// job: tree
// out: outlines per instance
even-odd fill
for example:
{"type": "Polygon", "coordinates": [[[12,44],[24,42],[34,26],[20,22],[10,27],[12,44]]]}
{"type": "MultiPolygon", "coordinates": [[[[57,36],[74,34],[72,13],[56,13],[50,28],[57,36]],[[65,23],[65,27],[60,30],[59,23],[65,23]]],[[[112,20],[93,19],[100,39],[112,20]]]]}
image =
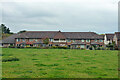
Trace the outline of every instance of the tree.
{"type": "Polygon", "coordinates": [[[18,33],[23,33],[27,31],[25,30],[21,30],[23,31],[19,31],[18,33]]]}
{"type": "Polygon", "coordinates": [[[3,24],[1,24],[0,27],[0,32],[1,30],[3,34],[4,33],[7,34],[5,33],[11,34],[10,29],[8,28],[3,24]]]}
{"type": "Polygon", "coordinates": [[[49,45],[49,38],[45,38],[43,41],[43,43],[47,45],[48,43],[49,45]]]}
{"type": "Polygon", "coordinates": [[[8,27],[6,30],[6,33],[10,34],[10,29],[8,27]]]}

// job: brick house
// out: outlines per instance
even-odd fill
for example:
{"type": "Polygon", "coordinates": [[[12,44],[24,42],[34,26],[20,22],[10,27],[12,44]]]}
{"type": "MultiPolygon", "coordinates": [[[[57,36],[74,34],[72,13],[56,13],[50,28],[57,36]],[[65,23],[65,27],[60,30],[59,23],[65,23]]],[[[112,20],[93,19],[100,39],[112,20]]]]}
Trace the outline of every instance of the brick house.
{"type": "MultiPolygon", "coordinates": [[[[15,35],[13,38],[12,38],[13,37],[7,39],[13,39],[10,41],[13,41],[13,43],[16,47],[20,46],[24,47],[27,46],[36,47],[40,46],[44,47],[45,45],[43,41],[43,40],[47,38],[49,39],[49,43],[48,46],[66,46],[72,48],[84,48],[88,49],[92,46],[98,46],[96,47],[102,46],[100,47],[104,46],[104,37],[103,35],[99,35],[93,32],[69,32],[53,31],[27,31],[27,32],[15,35]]],[[[3,39],[3,47],[5,44],[4,45],[5,41],[3,39]]]]}
{"type": "Polygon", "coordinates": [[[120,32],[115,32],[114,36],[113,41],[115,41],[116,46],[120,49],[120,32]]]}

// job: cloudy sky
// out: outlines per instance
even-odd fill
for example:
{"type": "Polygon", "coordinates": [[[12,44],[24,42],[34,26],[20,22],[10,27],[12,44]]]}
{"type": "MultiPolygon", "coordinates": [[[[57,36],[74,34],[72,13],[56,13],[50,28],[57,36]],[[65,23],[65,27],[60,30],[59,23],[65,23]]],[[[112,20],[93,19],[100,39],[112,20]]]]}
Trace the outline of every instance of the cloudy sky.
{"type": "Polygon", "coordinates": [[[12,1],[6,2],[1,2],[2,6],[0,6],[0,10],[2,11],[2,23],[6,24],[6,26],[8,26],[12,32],[17,32],[21,30],[36,31],[54,31],[58,30],[65,31],[81,32],[93,31],[99,33],[110,33],[114,32],[118,30],[118,1],[120,0],[38,0],[40,1],[35,0],[31,1],[33,0],[26,0],[22,1],[17,1],[19,2],[12,1]]]}

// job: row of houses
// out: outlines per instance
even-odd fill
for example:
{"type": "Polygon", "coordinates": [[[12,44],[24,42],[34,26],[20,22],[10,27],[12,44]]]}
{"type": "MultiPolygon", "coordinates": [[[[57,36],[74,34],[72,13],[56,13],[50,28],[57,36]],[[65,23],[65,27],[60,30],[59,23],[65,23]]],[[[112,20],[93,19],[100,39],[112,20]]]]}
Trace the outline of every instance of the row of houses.
{"type": "Polygon", "coordinates": [[[100,47],[104,47],[108,44],[113,42],[114,40],[116,44],[116,46],[119,46],[119,40],[120,36],[119,38],[120,33],[119,32],[115,32],[115,34],[110,34],[100,35],[94,32],[69,32],[53,31],[27,31],[27,32],[16,34],[14,34],[10,36],[5,39],[3,39],[1,44],[3,48],[4,47],[8,47],[12,45],[12,46],[19,47],[24,47],[28,46],[33,47],[37,47],[42,46],[40,47],[45,47],[46,45],[44,42],[45,39],[49,39],[49,44],[48,42],[47,46],[51,47],[52,46],[66,46],[72,48],[83,48],[88,49],[92,46],[100,47]]]}

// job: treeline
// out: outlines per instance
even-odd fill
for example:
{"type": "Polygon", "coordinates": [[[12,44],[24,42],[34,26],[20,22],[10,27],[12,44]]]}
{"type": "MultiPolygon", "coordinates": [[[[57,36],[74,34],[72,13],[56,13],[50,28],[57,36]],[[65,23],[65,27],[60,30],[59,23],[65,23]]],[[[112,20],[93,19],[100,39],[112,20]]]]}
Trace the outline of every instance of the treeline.
{"type": "MultiPolygon", "coordinates": [[[[5,24],[1,24],[0,27],[0,32],[3,34],[15,34],[12,32],[11,31],[7,26],[6,28],[5,24]]],[[[25,30],[21,30],[23,31],[19,31],[18,33],[22,33],[27,31],[25,30]]]]}
{"type": "Polygon", "coordinates": [[[3,24],[1,24],[0,27],[0,31],[3,31],[0,33],[5,34],[12,34],[14,33],[10,31],[10,29],[3,24]]]}

